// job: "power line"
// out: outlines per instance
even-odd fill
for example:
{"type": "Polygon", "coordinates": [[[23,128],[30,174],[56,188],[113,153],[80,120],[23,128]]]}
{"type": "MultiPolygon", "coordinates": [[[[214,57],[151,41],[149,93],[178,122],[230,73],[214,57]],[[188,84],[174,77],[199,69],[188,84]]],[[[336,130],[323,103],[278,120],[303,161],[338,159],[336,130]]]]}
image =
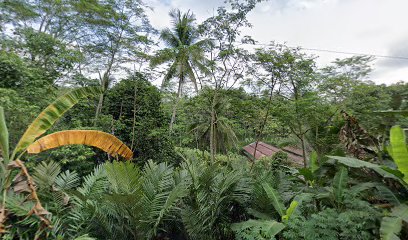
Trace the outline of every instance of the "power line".
{"type": "MultiPolygon", "coordinates": [[[[360,53],[354,52],[341,51],[325,49],[314,48],[298,47],[300,49],[310,51],[325,52],[341,54],[353,55],[368,56],[379,58],[397,59],[400,60],[408,60],[408,57],[398,56],[383,55],[375,54],[360,53]]],[[[241,45],[250,45],[269,46],[273,46],[272,44],[252,43],[241,43],[241,45]]],[[[297,48],[295,47],[287,46],[291,48],[297,48]]]]}

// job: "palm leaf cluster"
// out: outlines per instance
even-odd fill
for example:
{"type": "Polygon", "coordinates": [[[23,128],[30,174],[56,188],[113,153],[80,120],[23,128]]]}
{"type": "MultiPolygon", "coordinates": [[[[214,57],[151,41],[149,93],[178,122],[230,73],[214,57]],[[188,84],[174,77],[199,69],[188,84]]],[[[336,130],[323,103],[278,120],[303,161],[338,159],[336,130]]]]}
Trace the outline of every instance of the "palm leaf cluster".
{"type": "Polygon", "coordinates": [[[191,124],[188,130],[197,134],[199,142],[201,146],[209,146],[211,141],[211,127],[213,127],[214,133],[213,139],[215,152],[219,152],[224,153],[228,150],[236,147],[238,143],[238,139],[233,129],[233,122],[227,116],[230,104],[228,98],[221,96],[217,92],[207,88],[205,88],[197,101],[204,106],[199,113],[191,118],[191,124]],[[214,118],[212,118],[212,114],[214,114],[214,118]]]}
{"type": "Polygon", "coordinates": [[[170,66],[165,75],[162,86],[166,86],[172,78],[178,78],[179,97],[180,97],[182,88],[188,78],[193,84],[197,93],[198,91],[198,83],[193,68],[195,67],[199,70],[205,73],[208,71],[205,65],[206,60],[204,52],[210,42],[207,40],[199,40],[199,34],[194,23],[195,21],[195,15],[189,11],[183,15],[179,10],[174,10],[169,13],[172,20],[173,29],[167,28],[161,31],[160,38],[167,47],[157,52],[155,56],[151,60],[151,65],[152,67],[169,62],[170,66]]]}
{"type": "MultiPolygon", "coordinates": [[[[231,238],[233,234],[229,226],[234,219],[242,218],[242,206],[249,200],[251,191],[249,178],[245,176],[244,172],[237,170],[229,171],[224,167],[208,164],[197,160],[186,159],[180,167],[176,169],[166,163],[159,164],[149,161],[142,169],[130,162],[116,162],[99,165],[92,173],[86,176],[81,180],[76,172],[62,171],[58,163],[52,162],[39,164],[34,170],[34,178],[38,187],[38,192],[41,199],[48,203],[46,207],[52,214],[52,218],[55,225],[51,235],[73,239],[90,233],[98,239],[149,239],[160,236],[171,238],[178,234],[184,235],[192,239],[218,239],[231,238]]],[[[19,209],[13,209],[18,215],[19,209]]]]}

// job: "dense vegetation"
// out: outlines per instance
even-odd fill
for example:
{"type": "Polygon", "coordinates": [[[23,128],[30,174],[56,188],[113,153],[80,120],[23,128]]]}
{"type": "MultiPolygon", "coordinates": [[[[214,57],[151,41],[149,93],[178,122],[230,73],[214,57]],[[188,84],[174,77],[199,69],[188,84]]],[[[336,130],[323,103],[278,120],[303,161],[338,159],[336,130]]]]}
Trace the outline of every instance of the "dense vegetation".
{"type": "Polygon", "coordinates": [[[242,36],[241,30],[251,26],[246,16],[256,6],[257,0],[230,0],[211,17],[202,22],[197,22],[192,12],[171,11],[169,27],[160,31],[153,29],[146,14],[150,7],[137,0],[0,0],[0,182],[1,186],[0,233],[3,239],[292,239],[408,239],[408,153],[404,128],[408,126],[408,84],[378,85],[370,80],[372,57],[358,56],[336,60],[330,66],[318,67],[313,56],[305,55],[301,50],[274,43],[261,47],[249,36],[242,36]],[[284,151],[257,160],[242,151],[242,146],[260,141],[279,147],[298,147],[303,154],[303,166],[295,165],[284,151]],[[153,83],[162,80],[160,88],[153,83]]]}

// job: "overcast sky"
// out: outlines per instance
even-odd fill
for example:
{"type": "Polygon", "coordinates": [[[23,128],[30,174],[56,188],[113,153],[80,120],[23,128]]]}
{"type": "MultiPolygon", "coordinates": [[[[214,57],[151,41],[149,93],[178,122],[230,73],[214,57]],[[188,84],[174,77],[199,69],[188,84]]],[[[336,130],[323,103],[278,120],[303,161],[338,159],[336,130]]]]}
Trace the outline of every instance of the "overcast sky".
{"type": "MultiPolygon", "coordinates": [[[[247,17],[253,25],[252,29],[243,30],[243,35],[249,35],[261,43],[268,43],[272,41],[280,43],[285,43],[289,46],[347,52],[404,57],[408,57],[408,6],[408,0],[270,0],[259,4],[247,17]]],[[[175,7],[185,11],[191,9],[196,15],[199,22],[213,15],[218,6],[223,5],[223,0],[145,0],[147,4],[154,8],[153,12],[149,13],[152,25],[159,29],[170,26],[168,12],[175,7]]],[[[374,63],[371,79],[377,83],[383,83],[390,84],[401,80],[408,81],[408,60],[401,59],[381,58],[377,57],[374,63]]],[[[305,50],[305,52],[318,56],[317,61],[320,67],[326,65],[337,58],[343,58],[353,56],[344,54],[305,50]]]]}

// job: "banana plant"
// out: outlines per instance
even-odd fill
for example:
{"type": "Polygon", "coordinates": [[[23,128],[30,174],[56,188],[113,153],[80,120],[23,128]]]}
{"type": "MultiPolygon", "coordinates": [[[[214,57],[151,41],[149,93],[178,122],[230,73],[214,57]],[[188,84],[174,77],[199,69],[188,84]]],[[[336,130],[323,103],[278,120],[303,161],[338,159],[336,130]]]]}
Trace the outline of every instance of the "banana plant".
{"type": "Polygon", "coordinates": [[[292,215],[296,209],[298,205],[298,201],[294,200],[291,202],[289,207],[287,208],[285,207],[282,199],[278,191],[271,186],[270,184],[266,183],[262,183],[262,186],[268,197],[271,203],[280,216],[282,221],[287,223],[287,222],[292,215]]]}
{"type": "Polygon", "coordinates": [[[404,204],[402,204],[392,209],[391,213],[388,216],[384,217],[381,223],[380,231],[381,239],[386,240],[396,240],[401,239],[397,236],[400,232],[403,225],[403,222],[408,223],[408,205],[404,204]]]}
{"type": "MultiPolygon", "coordinates": [[[[393,159],[399,170],[403,175],[403,180],[408,184],[408,151],[406,143],[406,138],[404,130],[400,126],[396,125],[391,128],[390,133],[390,146],[388,147],[388,151],[393,159]]],[[[382,219],[380,230],[380,234],[382,239],[387,240],[393,240],[400,239],[398,236],[400,232],[403,225],[403,222],[408,223],[408,204],[399,204],[399,200],[395,205],[396,205],[387,216],[382,219]]]]}
{"type": "Polygon", "coordinates": [[[270,202],[281,218],[280,221],[277,221],[269,218],[269,216],[262,214],[252,210],[253,213],[261,219],[252,219],[243,222],[232,224],[232,229],[236,234],[237,239],[272,239],[284,229],[290,218],[298,207],[299,203],[298,201],[294,200],[291,202],[288,208],[285,207],[282,199],[278,191],[272,187],[269,183],[261,183],[262,187],[266,194],[270,202]]]}
{"type": "Polygon", "coordinates": [[[2,158],[0,164],[1,173],[0,178],[2,186],[1,190],[2,194],[2,200],[0,212],[0,235],[6,232],[4,224],[7,219],[7,195],[12,187],[14,193],[21,194],[25,192],[29,193],[30,197],[25,199],[25,202],[32,201],[33,206],[27,214],[27,217],[34,215],[38,217],[45,228],[51,228],[51,223],[48,217],[49,213],[43,208],[37,195],[34,182],[23,162],[19,159],[26,153],[38,153],[53,148],[73,144],[83,144],[97,147],[114,156],[120,155],[126,159],[131,159],[133,155],[131,150],[118,139],[112,135],[98,131],[82,130],[72,130],[59,132],[42,137],[41,136],[48,131],[60,117],[82,99],[87,97],[94,96],[99,93],[99,89],[95,87],[87,87],[83,88],[75,89],[58,98],[41,112],[38,116],[28,127],[11,154],[9,151],[9,142],[4,109],[0,106],[0,147],[2,158]],[[12,181],[12,171],[18,169],[19,172],[12,181]]]}
{"type": "Polygon", "coordinates": [[[388,148],[388,150],[390,154],[398,168],[399,171],[403,174],[404,174],[403,180],[407,183],[408,183],[408,151],[406,143],[406,137],[404,131],[400,126],[396,125],[391,128],[390,133],[390,145],[388,148]]]}

